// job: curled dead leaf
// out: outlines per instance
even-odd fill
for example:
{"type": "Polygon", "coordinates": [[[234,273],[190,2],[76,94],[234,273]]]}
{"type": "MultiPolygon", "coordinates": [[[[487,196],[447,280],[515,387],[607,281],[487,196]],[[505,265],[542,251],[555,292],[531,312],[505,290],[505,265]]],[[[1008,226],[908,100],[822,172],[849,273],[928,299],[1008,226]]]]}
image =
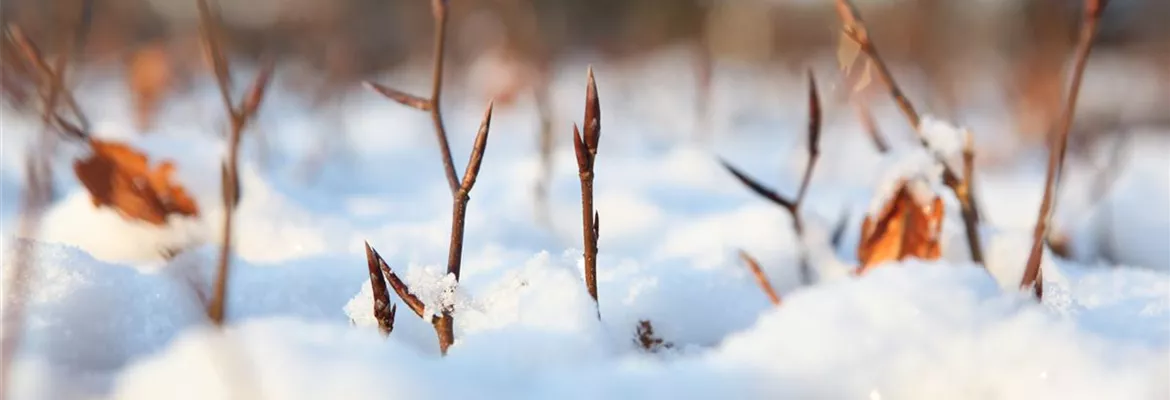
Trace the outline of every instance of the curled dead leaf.
{"type": "Polygon", "coordinates": [[[863,223],[858,252],[858,256],[861,266],[857,273],[861,274],[884,262],[902,260],[909,256],[925,260],[935,260],[941,256],[941,245],[940,240],[944,210],[942,199],[935,195],[926,205],[917,200],[904,180],[895,195],[881,210],[877,215],[867,216],[863,223]]]}
{"type": "Polygon", "coordinates": [[[171,180],[176,167],[170,161],[164,161],[151,170],[145,155],[125,144],[95,139],[89,139],[93,153],[89,157],[74,161],[74,170],[77,177],[90,194],[93,205],[100,207],[111,207],[118,211],[124,218],[142,221],[157,225],[165,225],[168,215],[199,216],[198,206],[181,185],[171,180]]]}

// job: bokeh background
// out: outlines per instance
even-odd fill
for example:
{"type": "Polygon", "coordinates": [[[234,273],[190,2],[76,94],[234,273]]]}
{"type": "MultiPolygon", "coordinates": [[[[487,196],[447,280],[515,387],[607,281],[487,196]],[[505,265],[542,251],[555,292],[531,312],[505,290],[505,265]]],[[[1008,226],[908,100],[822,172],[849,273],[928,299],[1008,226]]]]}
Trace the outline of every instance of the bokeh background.
{"type": "MultiPolygon", "coordinates": [[[[496,75],[487,80],[503,101],[545,83],[550,68],[560,60],[583,54],[593,62],[636,59],[666,48],[683,48],[694,55],[696,87],[711,79],[711,65],[725,62],[744,64],[763,70],[798,72],[819,58],[832,57],[838,38],[832,0],[456,0],[451,2],[448,81],[459,87],[478,65],[496,75]]],[[[1057,113],[1065,80],[1063,73],[1074,43],[1081,1],[1067,0],[857,0],[884,55],[899,74],[915,78],[911,84],[934,113],[951,116],[964,108],[966,99],[988,91],[1000,93],[1020,134],[1044,133],[1057,113]]],[[[232,56],[246,60],[266,55],[279,57],[282,68],[295,70],[291,83],[312,98],[327,100],[384,71],[411,66],[425,68],[431,57],[433,20],[427,0],[222,0],[218,2],[232,56]]],[[[201,68],[194,1],[180,0],[95,0],[83,14],[91,26],[79,64],[129,70],[127,80],[148,103],[184,90],[184,83],[201,68]]],[[[1170,122],[1170,27],[1170,2],[1159,0],[1113,0],[1104,18],[1096,55],[1123,63],[1127,70],[1142,75],[1140,99],[1126,105],[1080,113],[1082,131],[1111,131],[1119,125],[1162,125],[1170,122]]],[[[5,0],[1,18],[22,27],[51,54],[63,41],[56,37],[75,23],[84,0],[5,0]]]]}

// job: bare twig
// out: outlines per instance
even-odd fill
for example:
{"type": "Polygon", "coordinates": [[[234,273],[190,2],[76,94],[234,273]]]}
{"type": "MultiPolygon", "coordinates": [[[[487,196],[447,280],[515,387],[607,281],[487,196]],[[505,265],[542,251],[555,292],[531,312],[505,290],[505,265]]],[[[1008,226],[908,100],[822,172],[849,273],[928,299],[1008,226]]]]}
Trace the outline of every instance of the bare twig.
{"type": "Polygon", "coordinates": [[[981,242],[981,237],[978,231],[978,223],[979,219],[978,210],[974,205],[972,196],[974,181],[974,145],[972,136],[967,132],[962,153],[963,165],[963,179],[954,182],[949,184],[955,192],[956,196],[960,203],[960,209],[964,224],[965,232],[968,239],[968,248],[974,261],[981,262],[984,258],[981,242]]]}
{"type": "Polygon", "coordinates": [[[583,251],[585,280],[587,291],[596,303],[598,299],[596,276],[597,249],[597,241],[599,237],[599,215],[594,208],[593,183],[595,175],[594,169],[600,136],[600,108],[596,85],[591,66],[588,71],[588,77],[584,118],[582,122],[584,127],[584,137],[575,125],[573,129],[574,139],[574,148],[578,165],[579,176],[581,187],[582,218],[584,253],[583,251]]]}
{"type": "Polygon", "coordinates": [[[855,108],[856,113],[864,129],[878,151],[883,154],[889,152],[889,146],[884,136],[881,132],[876,121],[873,116],[866,101],[858,99],[852,102],[855,108]]]}
{"type": "MultiPolygon", "coordinates": [[[[795,200],[785,198],[773,190],[766,187],[733,166],[724,160],[720,160],[723,166],[742,183],[757,194],[786,209],[792,218],[793,228],[798,237],[804,238],[804,229],[803,220],[800,214],[801,205],[805,199],[815,165],[819,158],[819,144],[821,121],[821,111],[819,98],[813,74],[808,71],[809,89],[808,97],[809,105],[808,138],[808,161],[795,200]]],[[[802,284],[812,284],[812,273],[807,254],[801,245],[800,274],[802,284]]]]}
{"type": "MultiPolygon", "coordinates": [[[[69,58],[64,55],[57,58],[57,65],[51,66],[46,60],[36,44],[29,39],[18,26],[7,26],[5,40],[19,51],[25,63],[36,69],[35,74],[28,74],[28,78],[37,86],[44,108],[42,112],[43,119],[60,127],[59,121],[66,121],[55,114],[59,100],[63,100],[79,123],[82,130],[87,131],[89,123],[71,92],[64,87],[65,60],[69,58]]],[[[63,130],[69,131],[62,126],[63,130]]]]}
{"type": "MultiPolygon", "coordinates": [[[[837,0],[836,9],[843,26],[842,31],[845,36],[857,44],[862,52],[871,60],[878,79],[886,86],[891,96],[916,133],[921,144],[929,149],[929,144],[920,130],[921,117],[894,79],[887,65],[882,58],[872,40],[865,24],[856,8],[850,0],[837,0]]],[[[959,176],[944,159],[939,162],[943,167],[943,180],[965,207],[963,218],[968,234],[968,241],[973,261],[983,264],[982,253],[979,249],[978,224],[980,212],[974,200],[976,196],[970,183],[972,176],[959,176]]]]}
{"type": "Polygon", "coordinates": [[[780,298],[764,272],[760,266],[757,260],[741,249],[739,255],[741,259],[749,268],[755,277],[762,291],[766,294],[773,305],[779,305],[781,301],[780,298]]]}
{"type": "Polygon", "coordinates": [[[208,318],[216,325],[222,325],[226,314],[226,295],[229,278],[231,248],[233,239],[233,221],[234,209],[239,201],[238,151],[243,130],[258,111],[274,68],[272,61],[268,59],[237,106],[230,98],[231,88],[230,69],[223,51],[218,25],[206,0],[196,0],[199,12],[200,29],[205,50],[213,65],[212,66],[230,124],[227,159],[222,167],[222,188],[224,212],[222,230],[222,241],[219,254],[212,297],[207,307],[208,318]]]}
{"type": "MultiPolygon", "coordinates": [[[[454,343],[453,326],[453,305],[447,304],[440,310],[440,315],[425,315],[425,305],[389,267],[377,252],[366,243],[367,255],[374,292],[375,316],[380,312],[387,313],[384,306],[379,306],[380,300],[389,305],[388,295],[385,294],[384,285],[373,281],[384,279],[395,292],[412,311],[421,318],[430,319],[438,338],[441,354],[446,355],[448,348],[454,343]],[[376,264],[382,273],[372,272],[376,264]],[[379,292],[380,284],[383,289],[379,292]]],[[[460,278],[466,214],[469,195],[475,184],[481,167],[489,135],[493,104],[489,103],[476,137],[475,143],[467,164],[462,181],[453,196],[452,224],[448,260],[447,274],[454,276],[456,283],[460,278]]],[[[390,333],[383,326],[383,318],[378,316],[380,328],[383,332],[390,333]]],[[[393,311],[389,311],[389,319],[393,319],[393,311]]]]}
{"type": "Polygon", "coordinates": [[[1042,272],[1040,267],[1045,240],[1050,222],[1056,189],[1055,184],[1063,164],[1069,134],[1075,113],[1076,104],[1086,64],[1091,51],[1101,14],[1107,4],[1107,0],[1086,0],[1084,14],[1076,50],[1073,74],[1062,117],[1056,130],[1050,137],[1050,151],[1046,172],[1045,188],[1035,227],[1032,246],[1021,283],[1021,289],[1031,289],[1038,300],[1043,296],[1042,272]]]}
{"type": "Polygon", "coordinates": [[[424,111],[428,111],[431,117],[437,139],[440,148],[445,174],[451,192],[454,196],[459,189],[459,179],[455,169],[448,139],[443,122],[440,104],[442,85],[444,58],[448,13],[448,0],[431,0],[433,18],[435,23],[434,28],[434,35],[431,96],[426,99],[371,82],[365,82],[368,87],[401,104],[424,111]]]}

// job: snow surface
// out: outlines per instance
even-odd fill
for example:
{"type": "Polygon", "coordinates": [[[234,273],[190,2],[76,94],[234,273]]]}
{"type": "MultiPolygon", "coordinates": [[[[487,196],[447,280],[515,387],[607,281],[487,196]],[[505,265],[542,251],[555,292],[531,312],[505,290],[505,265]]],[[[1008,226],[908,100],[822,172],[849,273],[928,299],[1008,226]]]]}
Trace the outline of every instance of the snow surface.
{"type": "MultiPolygon", "coordinates": [[[[1170,180],[1168,132],[1136,132],[1116,185],[1097,202],[1086,200],[1096,163],[1070,154],[1056,219],[1078,245],[1076,261],[1044,257],[1046,299],[1038,305],[1017,291],[1043,184],[1043,151],[1023,149],[1011,163],[977,167],[976,182],[985,216],[986,269],[970,264],[956,200],[945,190],[935,190],[947,202],[942,261],[909,261],[851,277],[861,220],[890,177],[930,171],[930,158],[892,107],[874,109],[896,148],[885,158],[873,149],[846,104],[827,103],[821,156],[803,211],[807,236],[796,238],[786,212],[752,195],[718,165],[723,156],[783,193],[795,193],[805,164],[803,75],[778,75],[738,65],[718,66],[709,132],[695,132],[687,54],[667,52],[625,64],[594,64],[604,115],[596,185],[601,231],[598,279],[601,321],[583,286],[578,183],[567,128],[557,142],[547,223],[541,223],[531,189],[540,170],[531,100],[496,109],[491,139],[469,207],[463,270],[454,299],[442,299],[451,205],[427,116],[357,89],[328,106],[311,106],[277,83],[245,145],[226,330],[209,329],[199,305],[209,291],[219,232],[218,161],[223,153],[223,117],[212,85],[168,103],[154,132],[135,136],[126,94],[108,71],[87,71],[77,93],[102,137],[129,141],[156,159],[173,159],[181,181],[202,206],[203,216],[160,228],[126,222],[110,211],[94,209],[67,167],[76,145],[57,157],[58,197],[43,221],[40,238],[14,239],[24,146],[39,130],[36,118],[5,110],[0,165],[0,221],[5,232],[4,285],[10,287],[12,246],[32,246],[39,260],[27,299],[4,295],[5,305],[21,304],[29,310],[9,392],[21,399],[587,398],[1165,399],[1170,391],[1170,180]],[[454,301],[456,344],[440,358],[432,327],[400,304],[394,332],[384,340],[373,322],[363,243],[368,240],[429,303],[454,301]],[[773,308],[734,254],[740,248],[756,256],[785,301],[773,308]],[[656,334],[675,346],[651,355],[634,346],[635,325],[644,318],[653,322],[656,334]],[[796,269],[799,245],[806,246],[821,283],[799,288],[796,269]],[[159,251],[180,245],[190,249],[167,262],[159,251]]],[[[445,111],[457,170],[461,170],[486,100],[450,84],[445,111]]],[[[565,61],[552,80],[556,126],[565,127],[581,116],[586,58],[565,61]]],[[[963,121],[983,144],[1008,125],[991,110],[963,121]]],[[[425,86],[425,70],[378,79],[408,89],[425,86]]],[[[830,61],[821,77],[835,77],[830,61]]]]}

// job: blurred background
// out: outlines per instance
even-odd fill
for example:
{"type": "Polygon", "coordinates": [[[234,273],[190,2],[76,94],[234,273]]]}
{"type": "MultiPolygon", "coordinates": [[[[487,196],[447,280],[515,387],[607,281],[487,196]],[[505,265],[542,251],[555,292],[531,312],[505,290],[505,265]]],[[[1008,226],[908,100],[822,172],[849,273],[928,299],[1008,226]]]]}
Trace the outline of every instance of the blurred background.
{"type": "MultiPolygon", "coordinates": [[[[696,86],[710,85],[713,64],[728,62],[774,71],[799,72],[816,60],[834,56],[839,26],[830,0],[456,0],[451,2],[447,75],[454,86],[476,71],[491,74],[483,81],[502,103],[545,84],[552,64],[575,54],[589,53],[590,62],[632,60],[665,48],[684,48],[693,54],[696,86]]],[[[1045,132],[1058,112],[1064,84],[1064,70],[1075,40],[1081,0],[856,0],[882,52],[899,75],[910,75],[923,89],[921,101],[936,114],[954,114],[973,93],[992,91],[1002,93],[1018,133],[1045,132]]],[[[219,0],[218,4],[231,57],[250,61],[262,56],[277,56],[292,86],[314,99],[326,100],[386,71],[411,65],[426,70],[431,58],[433,21],[428,0],[219,0]]],[[[184,90],[191,76],[207,65],[199,48],[194,0],[4,0],[1,19],[19,25],[51,56],[65,45],[60,36],[82,16],[90,28],[82,52],[73,56],[80,65],[123,69],[145,126],[157,103],[184,90]]],[[[1106,13],[1095,55],[1117,60],[1143,76],[1141,99],[1121,107],[1107,107],[1078,115],[1094,131],[1107,131],[1116,124],[1167,125],[1170,121],[1170,0],[1112,0],[1106,13]]]]}

